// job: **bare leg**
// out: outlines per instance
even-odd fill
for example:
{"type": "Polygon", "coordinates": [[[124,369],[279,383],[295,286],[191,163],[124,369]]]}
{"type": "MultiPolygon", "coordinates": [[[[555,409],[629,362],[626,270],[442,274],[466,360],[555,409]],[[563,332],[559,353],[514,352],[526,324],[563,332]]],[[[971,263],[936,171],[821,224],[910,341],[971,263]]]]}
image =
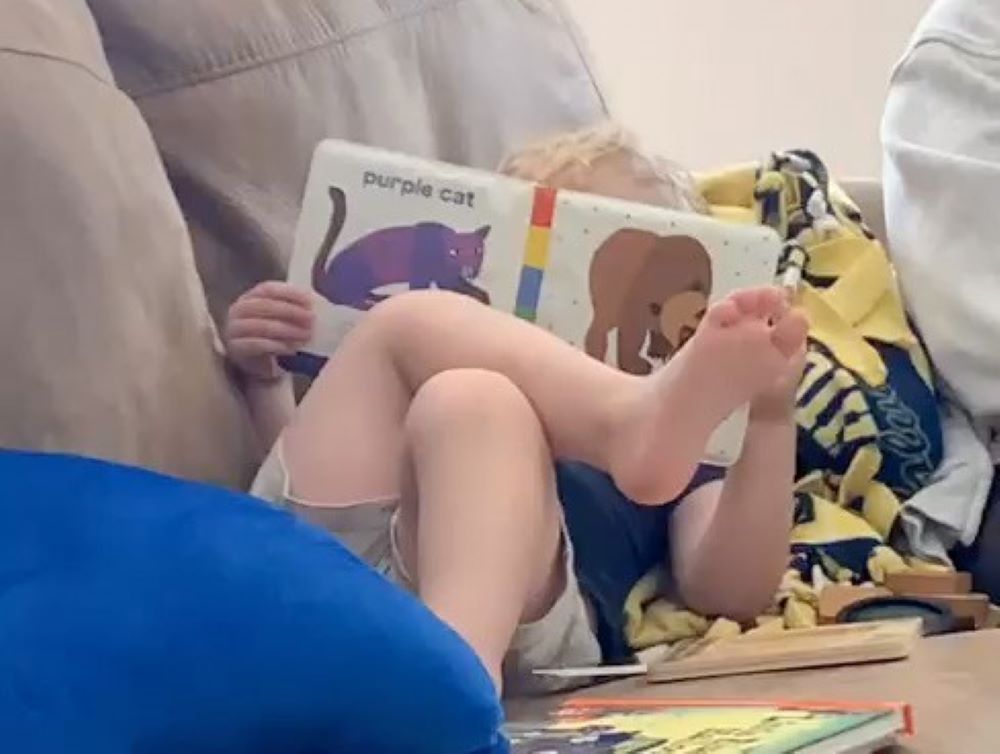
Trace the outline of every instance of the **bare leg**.
{"type": "Polygon", "coordinates": [[[578,459],[607,469],[607,445],[622,403],[642,385],[641,378],[626,375],[593,359],[541,329],[457,294],[436,291],[409,293],[394,297],[367,313],[347,337],[306,396],[283,440],[296,494],[302,498],[335,505],[400,495],[404,453],[402,429],[414,395],[427,381],[445,371],[469,368],[495,372],[508,378],[527,397],[541,421],[550,446],[557,457],[578,459]]]}
{"type": "Polygon", "coordinates": [[[561,519],[555,488],[553,459],[538,419],[527,399],[509,380],[499,374],[474,370],[455,370],[431,378],[416,394],[406,420],[406,436],[412,472],[405,487],[398,530],[401,553],[423,602],[471,644],[500,688],[501,665],[517,625],[536,621],[546,614],[566,585],[560,541],[561,519]]]}
{"type": "Polygon", "coordinates": [[[452,369],[480,369],[504,375],[524,394],[538,416],[554,456],[579,460],[609,471],[623,492],[641,503],[655,504],[674,498],[688,482],[712,432],[727,415],[777,379],[797,350],[800,339],[785,337],[789,331],[801,336],[806,321],[798,314],[788,315],[782,294],[774,288],[740,292],[710,309],[691,342],[662,370],[648,377],[628,375],[595,360],[545,331],[459,295],[438,292],[409,294],[389,299],[364,317],[318,379],[285,435],[286,452],[298,496],[334,505],[399,495],[404,456],[402,428],[413,396],[430,378],[452,369]]]}
{"type": "Polygon", "coordinates": [[[632,402],[630,419],[622,419],[620,440],[609,442],[610,469],[620,489],[638,503],[655,504],[663,499],[664,490],[679,479],[687,481],[701,457],[711,433],[734,410],[765,389],[772,388],[798,353],[809,325],[801,312],[790,312],[783,293],[775,287],[742,291],[709,308],[693,337],[661,371],[644,381],[642,391],[647,395],[632,402]]]}

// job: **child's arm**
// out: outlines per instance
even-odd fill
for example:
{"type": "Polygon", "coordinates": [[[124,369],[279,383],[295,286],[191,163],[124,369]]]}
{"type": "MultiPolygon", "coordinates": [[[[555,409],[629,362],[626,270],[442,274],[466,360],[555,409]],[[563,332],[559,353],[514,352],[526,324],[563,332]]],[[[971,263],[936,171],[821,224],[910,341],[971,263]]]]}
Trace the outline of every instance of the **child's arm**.
{"type": "Polygon", "coordinates": [[[286,283],[270,281],[257,286],[241,296],[229,309],[224,335],[227,358],[238,370],[258,438],[263,450],[270,447],[290,420],[295,408],[295,404],[291,377],[282,370],[277,361],[278,357],[293,354],[311,339],[314,320],[309,294],[286,283]]]}
{"type": "Polygon", "coordinates": [[[673,573],[681,598],[692,609],[707,615],[721,615],[738,620],[748,620],[756,617],[770,605],[789,560],[789,535],[792,524],[796,442],[794,395],[801,369],[800,362],[773,394],[760,397],[752,406],[742,457],[728,472],[725,481],[704,486],[691,493],[673,515],[670,530],[673,573]]]}

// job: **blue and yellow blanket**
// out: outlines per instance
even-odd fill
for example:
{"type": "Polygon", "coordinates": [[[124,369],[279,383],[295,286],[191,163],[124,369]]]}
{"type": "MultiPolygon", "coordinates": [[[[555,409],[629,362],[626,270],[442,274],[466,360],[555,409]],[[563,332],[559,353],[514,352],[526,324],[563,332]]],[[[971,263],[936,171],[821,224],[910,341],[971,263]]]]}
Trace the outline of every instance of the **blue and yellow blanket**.
{"type": "MultiPolygon", "coordinates": [[[[776,153],[763,163],[732,168],[701,177],[700,188],[716,217],[734,222],[763,224],[774,228],[784,241],[783,268],[794,265],[802,272],[798,303],[808,315],[810,328],[807,362],[797,396],[798,475],[789,569],[770,613],[788,628],[815,625],[818,591],[827,583],[880,583],[889,572],[926,566],[890,549],[903,502],[926,484],[942,458],[942,430],[928,357],[906,316],[887,251],[866,226],[858,208],[830,178],[824,163],[810,151],[776,153]]],[[[654,571],[636,586],[627,605],[628,638],[635,649],[698,636],[712,629],[710,620],[682,610],[662,597],[664,573],[654,571]]]]}

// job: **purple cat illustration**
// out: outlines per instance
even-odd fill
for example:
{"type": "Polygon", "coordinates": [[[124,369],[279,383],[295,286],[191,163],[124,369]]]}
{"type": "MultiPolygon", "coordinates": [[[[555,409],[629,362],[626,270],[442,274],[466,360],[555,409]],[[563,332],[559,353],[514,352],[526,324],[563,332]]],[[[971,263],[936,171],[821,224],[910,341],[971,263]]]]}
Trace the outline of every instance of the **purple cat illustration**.
{"type": "Polygon", "coordinates": [[[486,304],[490,303],[489,293],[471,283],[480,275],[485,251],[485,241],[490,231],[489,225],[472,232],[459,232],[439,223],[421,223],[410,226],[391,227],[375,231],[357,240],[334,256],[333,249],[343,229],[347,213],[346,196],[340,188],[332,187],[328,191],[333,205],[329,228],[313,267],[312,280],[314,289],[332,303],[366,311],[389,296],[376,290],[388,285],[407,284],[411,290],[428,289],[434,287],[467,295],[486,304]]]}

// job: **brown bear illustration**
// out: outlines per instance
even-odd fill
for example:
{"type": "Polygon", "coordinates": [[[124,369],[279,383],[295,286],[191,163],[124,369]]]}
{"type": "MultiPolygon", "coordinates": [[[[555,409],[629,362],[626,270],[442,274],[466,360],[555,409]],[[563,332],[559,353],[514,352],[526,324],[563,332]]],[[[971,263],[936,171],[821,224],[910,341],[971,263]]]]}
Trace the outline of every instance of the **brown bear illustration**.
{"type": "Polygon", "coordinates": [[[650,372],[653,366],[642,356],[647,337],[651,339],[650,356],[664,359],[679,346],[680,342],[668,343],[661,322],[664,310],[676,295],[688,292],[698,292],[707,297],[712,288],[712,270],[710,256],[702,244],[691,236],[663,236],[636,229],[623,229],[612,234],[596,251],[590,265],[590,289],[593,318],[585,338],[585,351],[602,362],[606,360],[610,333],[617,332],[617,365],[626,372],[642,375],[650,372]]]}
{"type": "Polygon", "coordinates": [[[707,295],[700,291],[688,291],[676,295],[661,305],[654,305],[651,312],[658,317],[660,332],[653,334],[647,353],[651,358],[668,359],[676,353],[693,335],[706,311],[709,299],[707,295]]]}

